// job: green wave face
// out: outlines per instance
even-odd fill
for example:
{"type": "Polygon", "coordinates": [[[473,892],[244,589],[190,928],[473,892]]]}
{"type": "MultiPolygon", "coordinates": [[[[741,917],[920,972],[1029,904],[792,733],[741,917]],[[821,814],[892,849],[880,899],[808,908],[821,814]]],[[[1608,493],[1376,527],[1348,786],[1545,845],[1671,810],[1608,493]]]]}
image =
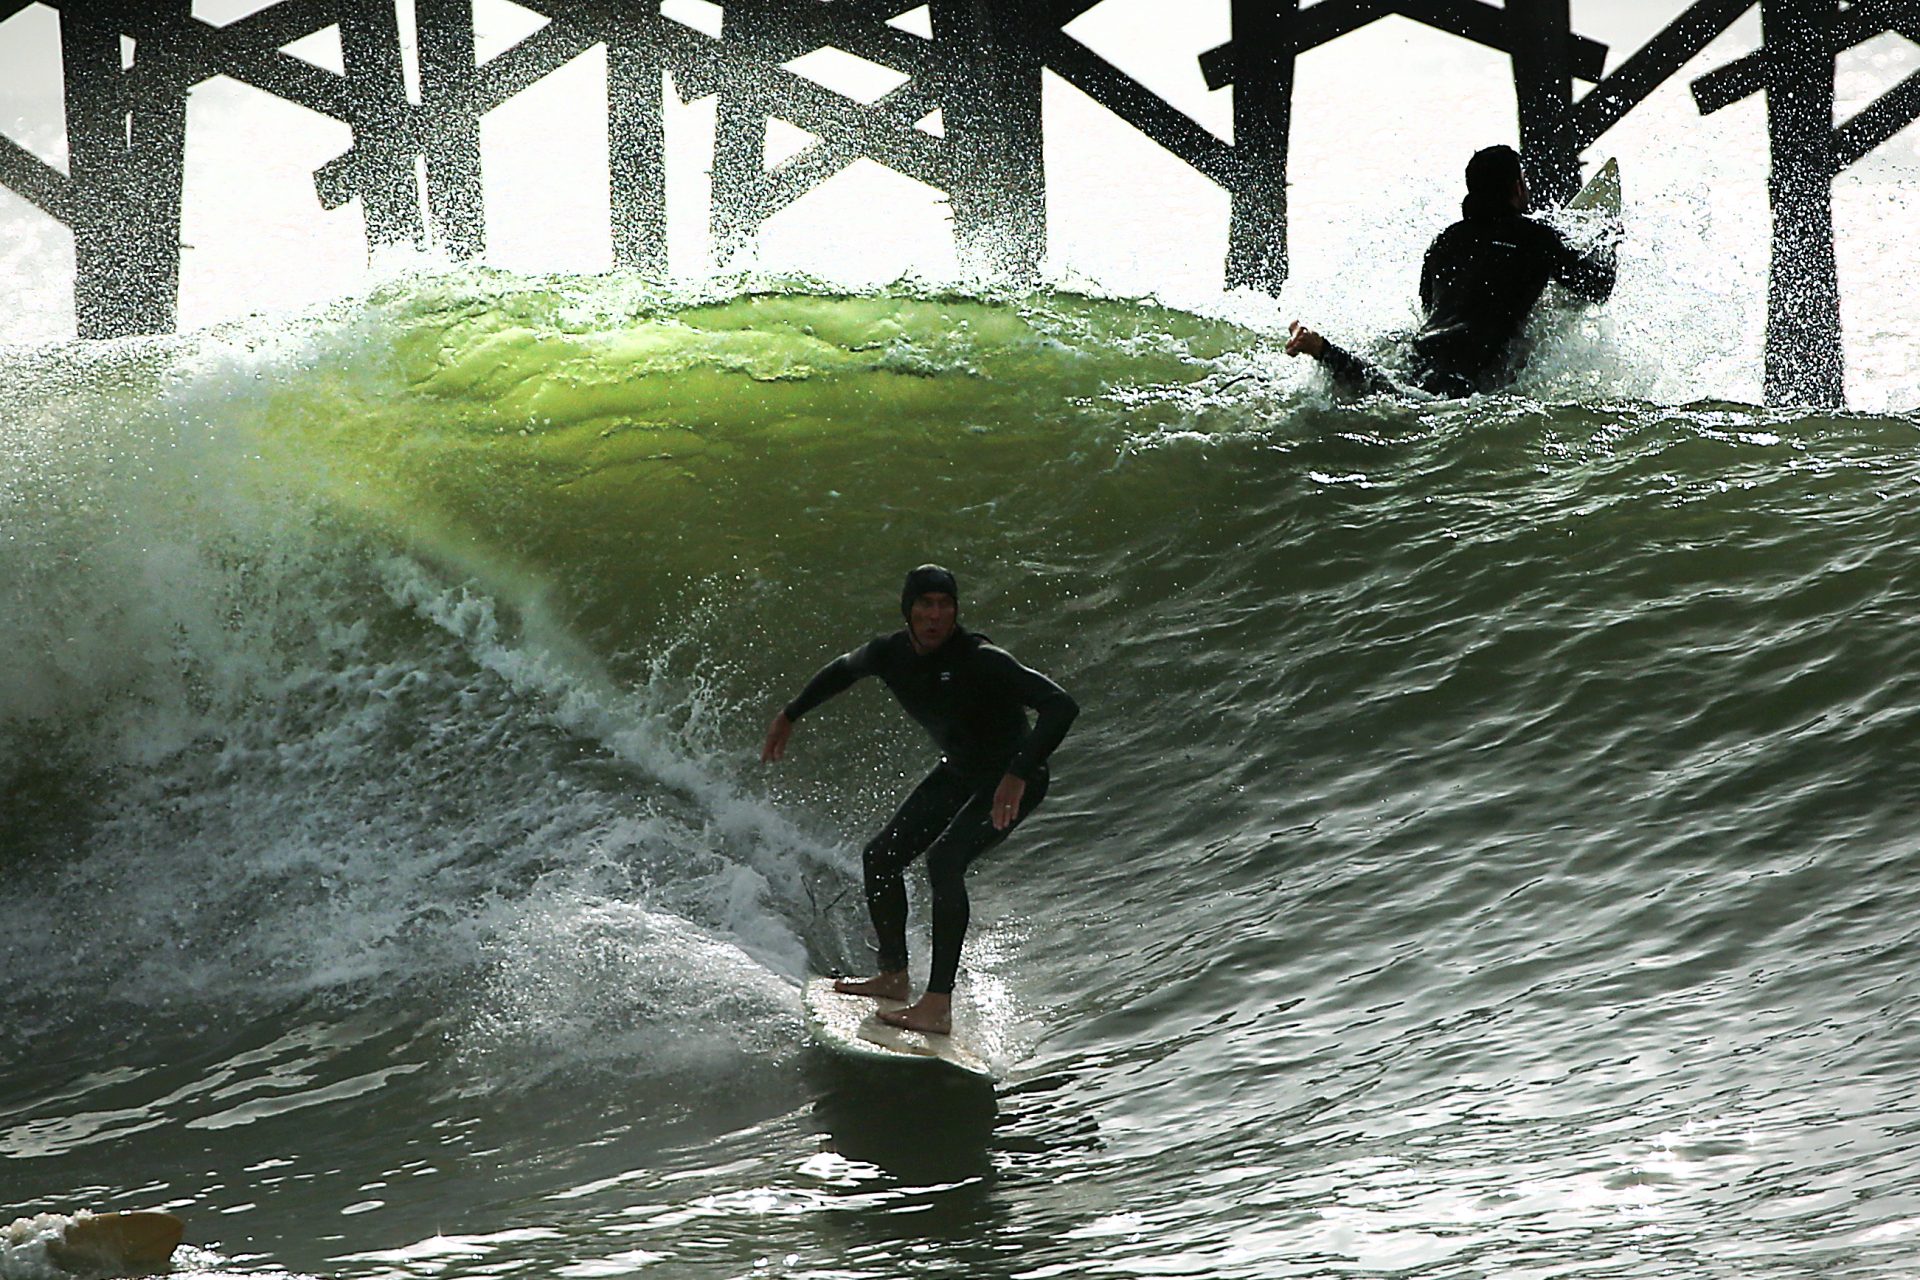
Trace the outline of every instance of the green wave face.
{"type": "Polygon", "coordinates": [[[335,462],[335,493],[404,534],[464,560],[507,566],[565,597],[567,614],[589,635],[643,632],[695,584],[728,582],[814,589],[831,576],[891,584],[908,565],[935,558],[985,566],[1046,555],[1044,530],[1065,513],[1098,521],[1106,504],[1147,502],[1155,485],[1107,475],[1131,440],[1189,415],[1179,398],[1201,391],[1258,342],[1251,334],[1162,308],[1064,295],[1004,301],[898,294],[854,298],[766,292],[689,306],[631,305],[613,313],[590,289],[528,288],[488,278],[471,287],[389,292],[363,316],[355,377],[293,382],[270,409],[276,435],[297,434],[335,462]]]}
{"type": "Polygon", "coordinates": [[[1199,508],[1215,505],[1204,448],[1144,462],[1156,442],[1246,432],[1246,413],[1208,417],[1223,388],[1255,391],[1242,405],[1267,405],[1255,334],[1153,305],[1056,293],[996,300],[908,291],[836,297],[788,289],[691,300],[632,291],[605,280],[536,280],[476,274],[400,284],[290,327],[244,324],[176,340],[13,353],[4,395],[10,459],[11,650],[29,655],[6,680],[6,720],[54,724],[120,696],[203,704],[184,667],[223,667],[243,686],[260,664],[321,662],[316,636],[381,612],[378,556],[394,552],[435,562],[515,615],[537,616],[550,641],[630,682],[644,680],[655,655],[698,634],[708,664],[749,674],[742,696],[764,698],[821,648],[892,624],[897,581],[908,566],[939,559],[962,573],[970,618],[1017,625],[1025,602],[1065,602],[1199,508]]]}

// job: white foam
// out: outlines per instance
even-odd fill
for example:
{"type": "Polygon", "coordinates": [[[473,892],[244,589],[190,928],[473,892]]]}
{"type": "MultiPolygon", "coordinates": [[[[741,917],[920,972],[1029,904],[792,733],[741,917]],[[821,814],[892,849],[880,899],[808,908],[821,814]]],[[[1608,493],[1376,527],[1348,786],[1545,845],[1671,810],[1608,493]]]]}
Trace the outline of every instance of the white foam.
{"type": "MultiPolygon", "coordinates": [[[[527,954],[525,910],[551,938],[584,937],[626,904],[661,953],[729,947],[738,961],[716,969],[744,1000],[805,971],[806,869],[848,874],[846,852],[818,845],[762,798],[739,787],[716,745],[724,707],[697,677],[656,676],[627,687],[552,618],[538,590],[485,562],[438,568],[379,547],[330,520],[313,460],[289,456],[263,428],[258,388],[326,361],[328,376],[356,376],[341,335],[271,330],[60,356],[36,383],[30,416],[6,418],[9,554],[0,569],[0,733],[42,735],[44,766],[85,798],[84,846],[35,861],[0,915],[0,949],[34,973],[42,996],[111,986],[118,995],[248,1004],[368,985],[384,992],[495,969],[502,955],[527,954]],[[567,772],[583,756],[621,766],[625,787],[567,772]],[[126,394],[112,370],[124,365],[152,394],[126,394]]],[[[691,982],[655,992],[656,1013],[676,1003],[695,1018],[714,998],[691,982]]]]}

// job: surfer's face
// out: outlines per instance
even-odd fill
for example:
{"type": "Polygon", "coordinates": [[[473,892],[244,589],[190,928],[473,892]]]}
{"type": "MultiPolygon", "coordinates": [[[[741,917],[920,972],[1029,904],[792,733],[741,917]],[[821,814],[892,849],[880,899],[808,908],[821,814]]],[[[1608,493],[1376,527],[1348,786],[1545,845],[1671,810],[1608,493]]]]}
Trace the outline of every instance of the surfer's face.
{"type": "Polygon", "coordinates": [[[910,607],[908,617],[910,638],[917,652],[927,653],[939,648],[953,633],[957,624],[957,601],[953,595],[945,593],[927,593],[916,597],[910,607]]]}

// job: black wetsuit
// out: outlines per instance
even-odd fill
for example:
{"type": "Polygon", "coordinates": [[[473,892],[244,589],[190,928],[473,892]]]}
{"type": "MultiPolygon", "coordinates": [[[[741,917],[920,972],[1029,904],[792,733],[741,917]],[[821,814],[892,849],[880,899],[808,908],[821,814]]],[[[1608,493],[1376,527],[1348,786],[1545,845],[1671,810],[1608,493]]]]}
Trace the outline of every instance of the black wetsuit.
{"type": "MultiPolygon", "coordinates": [[[[1496,202],[1480,202],[1470,197],[1463,207],[1464,217],[1443,231],[1431,244],[1424,260],[1419,292],[1426,320],[1411,342],[1410,380],[1427,391],[1444,396],[1464,396],[1481,389],[1504,372],[1509,349],[1550,280],[1593,302],[1606,301],[1615,285],[1616,264],[1610,247],[1583,256],[1559,231],[1496,202]]],[[[1349,389],[1373,392],[1392,390],[1392,381],[1371,363],[1329,342],[1321,359],[1339,384],[1349,389]]]]}
{"type": "Polygon", "coordinates": [[[964,881],[966,868],[978,855],[997,844],[1043,800],[1050,782],[1046,762],[1078,714],[1077,704],[1061,687],[975,633],[958,629],[941,648],[926,656],[916,653],[905,630],[875,639],[823,667],[784,711],[791,722],[867,676],[879,676],[946,754],[938,766],[916,788],[863,853],[865,892],[879,943],[881,972],[894,972],[907,967],[905,867],[926,852],[932,892],[932,966],[928,992],[951,993],[970,913],[964,881]],[[992,799],[1000,780],[1009,772],[1027,783],[1016,822],[1003,831],[992,826],[992,799]],[[1024,708],[1034,708],[1038,718],[1030,729],[1024,708]]]}

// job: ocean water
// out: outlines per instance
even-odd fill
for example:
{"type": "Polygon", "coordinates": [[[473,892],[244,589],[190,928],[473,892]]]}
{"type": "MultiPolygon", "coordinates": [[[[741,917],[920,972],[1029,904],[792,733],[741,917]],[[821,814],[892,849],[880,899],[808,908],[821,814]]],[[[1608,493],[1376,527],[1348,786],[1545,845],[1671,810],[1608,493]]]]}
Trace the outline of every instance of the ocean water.
{"type": "MultiPolygon", "coordinates": [[[[0,1203],[19,1215],[165,1206],[189,1223],[178,1271],[200,1277],[1664,1277],[1907,1277],[1920,1259],[1917,804],[1920,415],[1812,412],[1662,395],[1680,373],[1590,320],[1550,342],[1514,392],[1455,403],[1333,402],[1262,327],[1062,289],[1015,296],[901,285],[852,292],[770,280],[663,291],[620,279],[470,271],[402,278],[300,315],[238,320],[167,340],[16,345],[0,353],[0,1203]],[[868,959],[856,850],[932,757],[878,688],[863,685],[804,723],[777,769],[756,760],[765,721],[823,660],[892,625],[900,572],[927,559],[958,570],[964,619],[1064,683],[1083,705],[1045,808],[977,868],[959,1014],[1004,1074],[996,1087],[842,1060],[807,1041],[797,984],[868,959]]],[[[0,1277],[57,1277],[41,1250],[3,1245],[0,1277]]]]}

